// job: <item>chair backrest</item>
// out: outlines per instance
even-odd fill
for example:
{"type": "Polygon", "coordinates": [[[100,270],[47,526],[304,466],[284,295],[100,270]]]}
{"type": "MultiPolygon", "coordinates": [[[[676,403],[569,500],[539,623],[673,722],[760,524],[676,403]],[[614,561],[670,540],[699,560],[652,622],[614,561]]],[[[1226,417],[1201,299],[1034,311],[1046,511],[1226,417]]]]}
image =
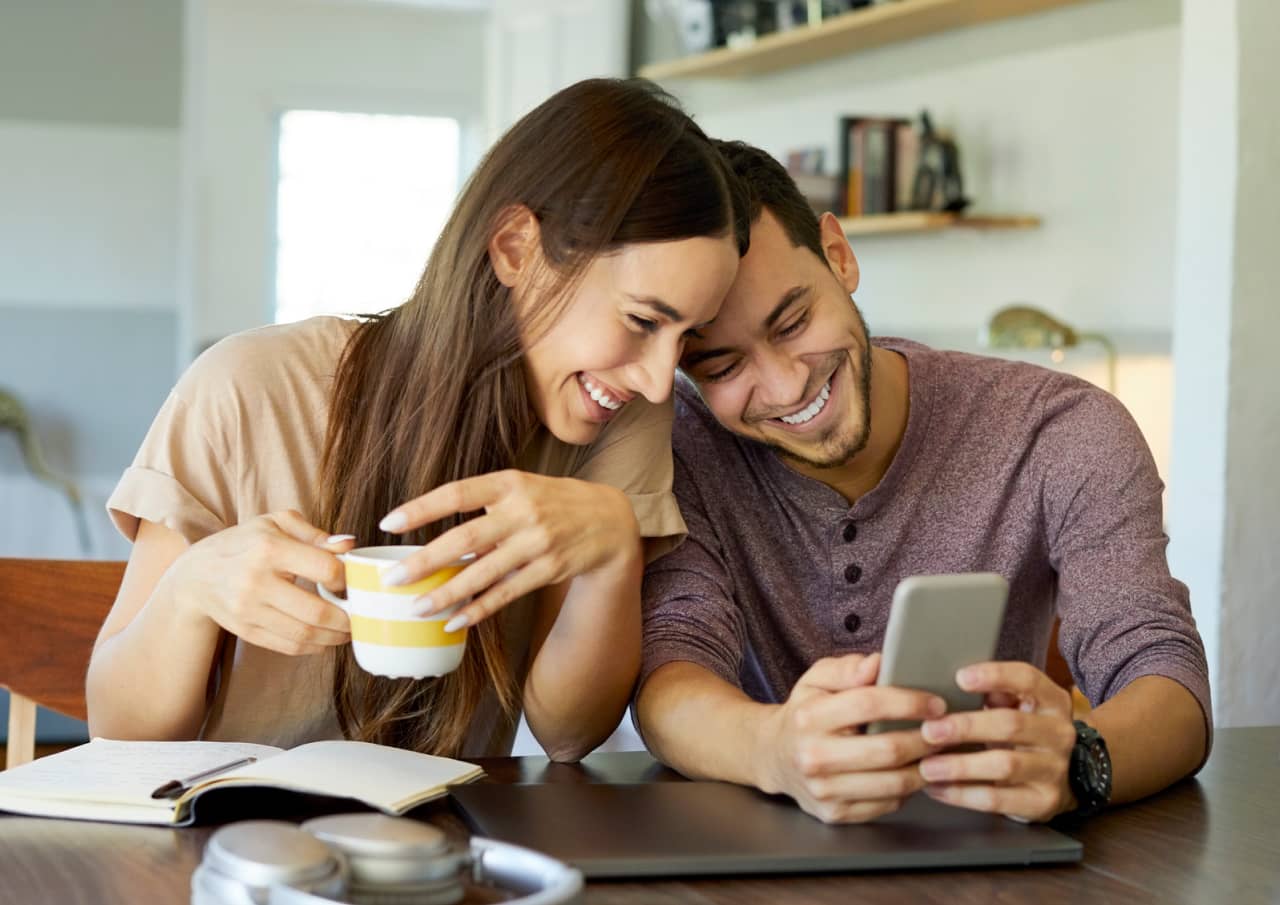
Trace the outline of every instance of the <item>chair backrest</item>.
{"type": "Polygon", "coordinates": [[[76,561],[0,558],[0,686],[11,691],[6,767],[31,760],[34,750],[34,709],[36,705],[80,719],[86,719],[85,677],[94,642],[117,594],[126,564],[121,561],[76,561]]]}

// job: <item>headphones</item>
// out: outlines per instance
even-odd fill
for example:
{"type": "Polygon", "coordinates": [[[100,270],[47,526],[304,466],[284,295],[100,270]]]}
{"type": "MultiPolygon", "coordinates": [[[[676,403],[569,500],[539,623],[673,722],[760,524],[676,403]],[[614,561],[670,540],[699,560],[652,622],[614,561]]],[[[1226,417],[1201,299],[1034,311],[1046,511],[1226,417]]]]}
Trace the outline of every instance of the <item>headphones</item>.
{"type": "Polygon", "coordinates": [[[575,905],[580,902],[584,881],[581,872],[547,856],[525,848],[475,836],[466,850],[454,848],[440,829],[419,821],[371,813],[356,813],[315,818],[299,826],[281,821],[248,821],[227,825],[210,836],[201,862],[191,877],[192,905],[333,905],[334,901],[364,905],[452,905],[463,900],[466,880],[519,895],[505,901],[510,905],[575,905]]]}

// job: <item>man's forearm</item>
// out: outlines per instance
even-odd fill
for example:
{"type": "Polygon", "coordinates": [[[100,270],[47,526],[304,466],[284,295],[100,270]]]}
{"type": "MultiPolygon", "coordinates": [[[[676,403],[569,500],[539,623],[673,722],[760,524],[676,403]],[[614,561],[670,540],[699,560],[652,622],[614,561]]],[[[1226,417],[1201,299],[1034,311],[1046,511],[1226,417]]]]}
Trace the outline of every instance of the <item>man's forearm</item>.
{"type": "Polygon", "coordinates": [[[641,732],[648,747],[660,760],[690,778],[720,780],[761,787],[759,772],[761,736],[777,706],[755,703],[743,692],[707,670],[690,662],[672,662],[661,667],[646,681],[637,700],[637,716],[641,732]]]}
{"type": "Polygon", "coordinates": [[[1112,803],[1121,803],[1136,800],[1155,793],[1189,774],[1204,758],[1207,741],[1204,717],[1200,705],[1190,691],[1174,680],[1159,676],[1144,676],[1132,682],[1118,694],[1091,712],[1085,719],[1101,733],[1107,744],[1113,767],[1112,803]]]}

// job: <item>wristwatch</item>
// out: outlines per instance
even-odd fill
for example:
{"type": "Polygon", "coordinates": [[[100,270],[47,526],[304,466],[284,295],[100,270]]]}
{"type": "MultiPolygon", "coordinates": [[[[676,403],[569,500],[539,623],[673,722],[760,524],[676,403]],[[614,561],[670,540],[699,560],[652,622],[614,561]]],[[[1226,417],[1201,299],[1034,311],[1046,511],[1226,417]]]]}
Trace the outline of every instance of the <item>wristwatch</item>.
{"type": "Polygon", "coordinates": [[[1078,736],[1070,758],[1068,781],[1079,806],[1067,816],[1080,818],[1092,816],[1102,810],[1110,800],[1112,785],[1112,766],[1106,743],[1098,731],[1083,721],[1075,720],[1074,725],[1078,736]]]}

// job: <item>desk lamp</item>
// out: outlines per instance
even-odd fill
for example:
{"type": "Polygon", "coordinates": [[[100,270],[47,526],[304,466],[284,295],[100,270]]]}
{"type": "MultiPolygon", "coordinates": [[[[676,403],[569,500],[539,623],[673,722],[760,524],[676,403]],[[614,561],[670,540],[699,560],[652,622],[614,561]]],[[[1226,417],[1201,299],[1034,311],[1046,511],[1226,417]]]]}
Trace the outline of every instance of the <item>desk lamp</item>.
{"type": "Polygon", "coordinates": [[[1091,332],[1079,332],[1040,309],[1031,306],[1015,305],[1000,309],[990,318],[979,339],[987,346],[993,348],[1032,349],[1050,348],[1054,362],[1060,362],[1064,359],[1063,349],[1075,347],[1086,341],[1096,342],[1103,346],[1107,355],[1107,390],[1115,394],[1117,351],[1111,340],[1101,333],[1091,332]]]}

